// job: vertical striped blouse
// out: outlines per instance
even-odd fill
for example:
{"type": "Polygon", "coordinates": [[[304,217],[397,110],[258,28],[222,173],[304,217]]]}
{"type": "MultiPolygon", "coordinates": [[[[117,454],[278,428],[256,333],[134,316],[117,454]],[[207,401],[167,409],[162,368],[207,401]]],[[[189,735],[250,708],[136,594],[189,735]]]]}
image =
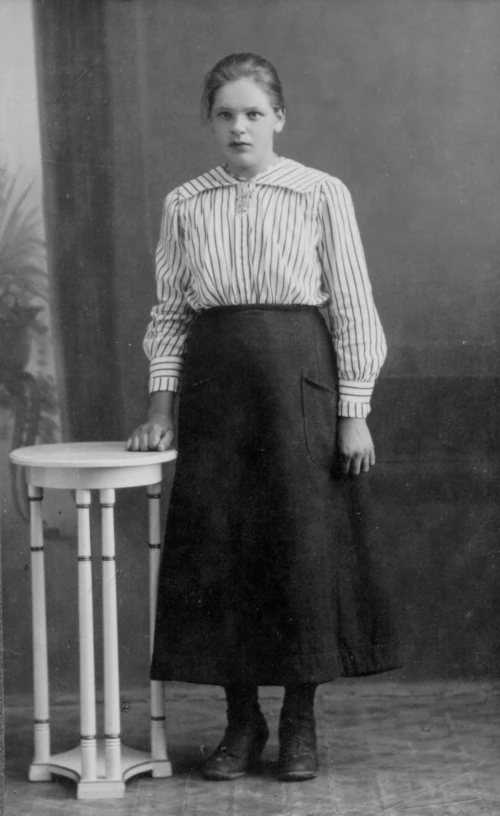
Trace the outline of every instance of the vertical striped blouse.
{"type": "Polygon", "coordinates": [[[154,306],[144,342],[144,349],[150,361],[150,391],[179,390],[185,347],[190,325],[198,312],[215,306],[246,304],[304,304],[327,307],[331,318],[332,336],[339,370],[339,416],[367,417],[374,384],[386,356],[386,342],[373,299],[363,251],[350,194],[344,184],[334,177],[282,157],[275,164],[247,181],[239,181],[220,166],[173,190],[166,198],[156,258],[156,272],[158,303],[154,306]]]}

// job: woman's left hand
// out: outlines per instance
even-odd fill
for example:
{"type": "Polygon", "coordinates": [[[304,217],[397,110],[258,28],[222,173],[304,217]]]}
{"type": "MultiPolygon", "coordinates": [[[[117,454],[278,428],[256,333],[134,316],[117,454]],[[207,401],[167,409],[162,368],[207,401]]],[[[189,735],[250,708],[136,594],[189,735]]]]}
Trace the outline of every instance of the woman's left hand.
{"type": "Polygon", "coordinates": [[[371,435],[365,419],[357,418],[339,417],[337,429],[338,445],[342,468],[344,474],[358,475],[362,472],[367,473],[375,463],[375,450],[371,435]]]}

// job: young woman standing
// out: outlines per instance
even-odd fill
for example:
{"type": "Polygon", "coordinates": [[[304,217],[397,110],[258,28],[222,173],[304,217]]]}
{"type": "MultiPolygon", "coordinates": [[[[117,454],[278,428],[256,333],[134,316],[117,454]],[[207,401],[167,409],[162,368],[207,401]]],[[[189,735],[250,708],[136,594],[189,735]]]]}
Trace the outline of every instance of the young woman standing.
{"type": "Polygon", "coordinates": [[[313,698],[317,685],[336,678],[380,672],[400,666],[386,601],[375,579],[366,525],[350,523],[345,483],[374,466],[376,456],[367,423],[371,393],[386,352],[385,339],[373,301],[350,195],[339,179],[274,154],[274,138],[285,126],[285,101],[275,67],[255,54],[233,54],[220,61],[205,77],[203,107],[224,161],[220,166],[172,191],[166,198],[157,255],[157,301],[144,343],[151,370],[149,420],[134,431],[127,443],[128,450],[167,449],[174,437],[173,403],[182,379],[178,435],[178,462],[169,512],[159,589],[151,678],[222,685],[227,696],[228,725],[221,743],[201,769],[208,779],[235,779],[259,759],[269,734],[258,700],[258,685],[277,685],[286,687],[279,725],[279,779],[290,781],[314,777],[318,767],[313,698]],[[330,333],[318,308],[327,308],[333,329],[330,333]]]}

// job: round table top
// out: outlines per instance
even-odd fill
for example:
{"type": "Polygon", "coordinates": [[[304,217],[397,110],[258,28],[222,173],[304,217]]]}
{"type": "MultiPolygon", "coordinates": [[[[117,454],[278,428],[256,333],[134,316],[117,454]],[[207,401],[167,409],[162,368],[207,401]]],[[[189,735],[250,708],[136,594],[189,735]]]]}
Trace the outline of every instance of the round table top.
{"type": "Polygon", "coordinates": [[[174,448],[166,451],[131,452],[126,450],[124,442],[76,442],[69,443],[45,444],[19,448],[11,452],[10,457],[15,464],[28,467],[81,468],[126,468],[165,463],[176,459],[178,453],[174,448]]]}

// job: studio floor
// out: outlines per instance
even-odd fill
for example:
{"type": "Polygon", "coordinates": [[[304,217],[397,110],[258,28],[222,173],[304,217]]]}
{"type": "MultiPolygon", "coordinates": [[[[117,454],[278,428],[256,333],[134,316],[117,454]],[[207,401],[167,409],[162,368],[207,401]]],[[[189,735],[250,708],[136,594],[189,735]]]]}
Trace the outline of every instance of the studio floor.
{"type": "MultiPolygon", "coordinates": [[[[6,816],[122,814],[180,816],[342,816],[500,816],[500,682],[474,682],[406,683],[373,679],[341,680],[321,687],[316,706],[321,765],[318,778],[304,783],[280,783],[273,777],[278,748],[276,733],[282,691],[270,688],[261,689],[262,707],[268,719],[272,735],[265,752],[263,772],[228,783],[207,782],[199,775],[199,764],[220,738],[225,723],[225,707],[220,688],[172,684],[167,687],[169,751],[174,773],[170,779],[157,780],[144,775],[127,782],[125,799],[106,801],[77,801],[74,783],[57,776],[47,783],[29,783],[26,778],[32,750],[31,701],[28,697],[6,699],[6,816]]],[[[124,742],[135,748],[147,748],[148,703],[144,691],[122,696],[122,729],[124,742]]],[[[52,706],[52,740],[54,752],[71,747],[78,732],[78,705],[74,699],[57,699],[52,706]]]]}

